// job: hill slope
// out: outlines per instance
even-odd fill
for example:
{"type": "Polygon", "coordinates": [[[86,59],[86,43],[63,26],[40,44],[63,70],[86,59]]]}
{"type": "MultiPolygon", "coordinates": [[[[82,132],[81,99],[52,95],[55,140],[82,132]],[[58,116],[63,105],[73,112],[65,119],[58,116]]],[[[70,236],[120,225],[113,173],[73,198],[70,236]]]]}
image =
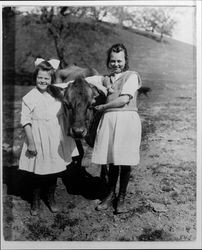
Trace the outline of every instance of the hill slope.
{"type": "MultiPolygon", "coordinates": [[[[135,30],[123,29],[118,26],[107,23],[96,23],[88,20],[85,22],[72,23],[67,24],[74,27],[74,32],[64,34],[65,38],[64,39],[65,58],[70,65],[75,63],[79,66],[86,66],[95,67],[101,74],[106,73],[105,61],[106,59],[106,50],[114,43],[124,43],[128,49],[129,55],[133,56],[129,58],[131,69],[136,69],[140,74],[145,72],[147,67],[158,65],[158,63],[166,63],[169,67],[169,58],[173,59],[174,55],[179,58],[178,53],[186,57],[190,57],[193,52],[193,47],[173,40],[165,38],[164,42],[160,43],[153,39],[145,37],[145,33],[138,31],[138,35],[135,30]],[[162,60],[160,61],[155,63],[155,60],[162,60]],[[150,63],[152,59],[154,62],[150,63]]],[[[15,30],[11,29],[10,40],[11,40],[15,37],[14,43],[15,53],[15,66],[16,72],[32,72],[33,68],[33,60],[38,56],[48,59],[51,58],[58,58],[54,44],[53,38],[48,34],[46,26],[35,21],[31,21],[33,17],[17,16],[15,20],[15,30]]],[[[10,58],[10,44],[4,52],[6,58],[10,58]]],[[[9,66],[5,64],[5,68],[9,66]]]]}

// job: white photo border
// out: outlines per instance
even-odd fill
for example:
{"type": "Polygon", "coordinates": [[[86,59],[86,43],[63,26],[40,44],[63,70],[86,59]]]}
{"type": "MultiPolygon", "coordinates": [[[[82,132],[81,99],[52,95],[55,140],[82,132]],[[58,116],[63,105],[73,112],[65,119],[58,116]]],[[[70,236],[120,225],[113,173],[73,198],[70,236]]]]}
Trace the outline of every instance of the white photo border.
{"type": "MultiPolygon", "coordinates": [[[[4,241],[3,236],[3,223],[1,223],[1,249],[72,249],[200,249],[202,248],[201,233],[202,235],[201,228],[201,198],[202,194],[201,189],[202,173],[201,169],[202,165],[202,160],[201,156],[202,148],[202,141],[201,143],[202,133],[201,131],[202,125],[201,121],[202,113],[201,109],[202,105],[202,79],[201,70],[202,66],[201,61],[201,53],[202,55],[201,46],[202,42],[201,35],[201,19],[202,5],[200,0],[190,1],[189,0],[185,1],[161,1],[144,0],[140,1],[1,1],[0,9],[6,6],[41,6],[46,5],[50,6],[55,5],[81,5],[85,6],[90,5],[132,5],[137,6],[144,5],[148,6],[152,5],[159,6],[195,6],[197,10],[196,17],[196,30],[197,64],[197,240],[190,242],[119,242],[50,242],[12,242],[4,241]]],[[[0,26],[2,29],[2,10],[1,13],[1,21],[0,26]]],[[[1,187],[1,206],[2,204],[2,185],[1,187]]],[[[1,40],[1,54],[2,55],[2,38],[1,40]]],[[[1,69],[1,83],[2,83],[2,67],[1,69]]],[[[1,94],[2,92],[2,84],[0,85],[1,94]]],[[[2,218],[2,206],[1,208],[1,220],[2,218]]],[[[1,106],[1,116],[2,114],[2,104],[1,106]]],[[[1,120],[1,129],[2,127],[2,118],[1,120]]],[[[2,64],[2,57],[1,58],[1,66],[2,64]]],[[[1,97],[1,104],[2,102],[2,95],[1,97]]],[[[1,170],[1,177],[2,175],[2,168],[1,170]]]]}

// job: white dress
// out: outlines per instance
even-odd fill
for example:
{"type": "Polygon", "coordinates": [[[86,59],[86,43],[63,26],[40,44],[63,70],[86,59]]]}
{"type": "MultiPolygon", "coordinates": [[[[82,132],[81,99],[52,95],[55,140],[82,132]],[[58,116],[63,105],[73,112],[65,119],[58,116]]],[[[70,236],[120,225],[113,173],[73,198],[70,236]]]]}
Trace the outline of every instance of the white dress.
{"type": "Polygon", "coordinates": [[[78,151],[74,139],[66,134],[64,123],[64,118],[65,118],[61,103],[54,98],[49,94],[47,92],[43,94],[36,88],[33,88],[28,94],[24,96],[22,101],[21,122],[22,126],[28,123],[30,123],[32,127],[32,131],[34,140],[36,146],[37,154],[35,157],[29,157],[27,153],[27,144],[26,140],[24,142],[19,162],[19,169],[31,172],[42,175],[57,173],[65,170],[67,165],[72,162],[72,156],[78,155],[78,151]]]}
{"type": "MultiPolygon", "coordinates": [[[[140,118],[137,112],[133,111],[112,111],[104,113],[101,119],[97,130],[97,134],[93,151],[92,156],[92,162],[96,164],[107,164],[112,163],[115,165],[137,165],[140,160],[140,156],[139,152],[141,140],[141,123],[140,118]]],[[[139,87],[138,78],[135,74],[132,74],[125,83],[122,89],[121,94],[126,94],[134,96],[139,87]]],[[[122,75],[117,73],[116,78],[118,78],[122,75]]]]}

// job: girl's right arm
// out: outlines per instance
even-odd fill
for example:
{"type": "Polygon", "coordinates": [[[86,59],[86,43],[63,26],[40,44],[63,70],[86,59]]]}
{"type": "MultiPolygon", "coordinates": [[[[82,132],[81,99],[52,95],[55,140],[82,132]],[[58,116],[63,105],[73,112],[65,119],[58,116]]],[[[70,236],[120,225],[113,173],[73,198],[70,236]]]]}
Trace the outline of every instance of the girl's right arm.
{"type": "Polygon", "coordinates": [[[25,135],[26,133],[27,142],[28,146],[27,144],[27,150],[29,154],[33,156],[37,155],[37,152],[33,136],[32,131],[31,125],[30,124],[26,124],[24,127],[25,135]]]}
{"type": "Polygon", "coordinates": [[[33,109],[30,104],[28,106],[28,103],[24,101],[24,98],[22,102],[21,119],[21,125],[23,126],[27,140],[27,151],[30,156],[34,156],[38,153],[37,152],[33,136],[32,129],[32,110],[33,109]]]}

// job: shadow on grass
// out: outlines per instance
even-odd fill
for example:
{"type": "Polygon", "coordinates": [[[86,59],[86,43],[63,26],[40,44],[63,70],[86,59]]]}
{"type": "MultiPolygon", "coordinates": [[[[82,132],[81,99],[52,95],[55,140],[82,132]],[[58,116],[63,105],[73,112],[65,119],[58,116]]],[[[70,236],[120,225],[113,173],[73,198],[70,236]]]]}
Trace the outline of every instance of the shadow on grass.
{"type": "Polygon", "coordinates": [[[9,166],[4,166],[3,169],[3,184],[5,184],[7,188],[7,195],[12,195],[21,197],[24,200],[28,200],[26,201],[31,202],[31,191],[32,193],[31,186],[32,188],[31,181],[31,177],[29,173],[24,171],[18,170],[18,166],[13,166],[7,167],[9,166]]]}
{"type": "Polygon", "coordinates": [[[87,199],[92,199],[90,200],[97,199],[101,199],[106,196],[107,191],[107,185],[104,179],[100,177],[96,177],[87,172],[85,168],[77,165],[71,164],[67,169],[63,175],[61,176],[64,184],[68,193],[77,195],[81,195],[87,199]]]}
{"type": "MultiPolygon", "coordinates": [[[[67,170],[63,172],[58,174],[58,177],[62,179],[63,183],[65,186],[68,193],[77,195],[81,195],[87,199],[100,199],[104,197],[107,191],[107,186],[105,181],[101,177],[97,177],[93,176],[85,170],[85,168],[74,164],[70,164],[72,165],[67,166],[67,170]]],[[[22,170],[18,170],[18,166],[14,166],[10,167],[4,166],[3,171],[3,184],[5,184],[7,188],[7,195],[12,195],[21,197],[24,200],[31,202],[32,192],[32,186],[33,178],[32,174],[22,170]]]]}

